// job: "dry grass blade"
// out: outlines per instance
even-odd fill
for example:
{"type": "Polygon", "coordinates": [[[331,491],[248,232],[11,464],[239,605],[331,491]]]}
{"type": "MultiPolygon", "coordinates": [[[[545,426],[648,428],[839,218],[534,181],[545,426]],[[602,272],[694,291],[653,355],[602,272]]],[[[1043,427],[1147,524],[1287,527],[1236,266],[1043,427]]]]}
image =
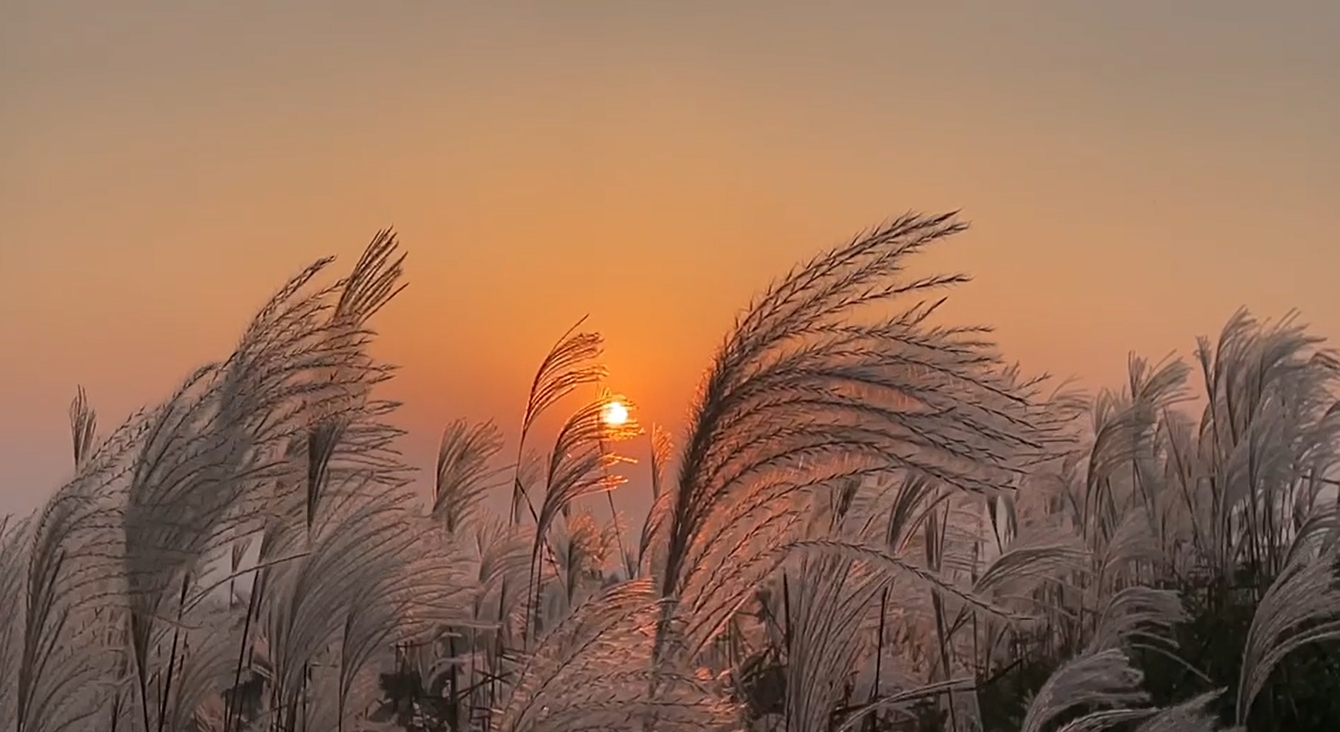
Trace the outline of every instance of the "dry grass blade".
{"type": "MultiPolygon", "coordinates": [[[[400,261],[388,259],[395,253],[395,237],[384,231],[369,247],[353,274],[330,287],[311,284],[330,261],[322,259],[288,282],[254,318],[231,356],[225,362],[200,368],[153,416],[139,448],[122,521],[126,545],[124,569],[129,586],[131,651],[144,729],[164,729],[171,706],[170,691],[182,659],[178,657],[179,644],[191,640],[181,630],[189,589],[212,556],[260,525],[284,526],[255,513],[266,502],[266,488],[303,485],[302,513],[309,534],[318,520],[324,485],[353,471],[374,474],[380,482],[397,482],[393,441],[399,432],[380,421],[395,405],[368,400],[371,388],[391,373],[364,353],[372,334],[363,328],[369,316],[395,294],[400,261]],[[171,628],[168,656],[158,660],[160,642],[171,628]],[[162,680],[155,704],[149,702],[155,675],[162,680]]],[[[274,550],[278,535],[268,530],[261,551],[274,550]]],[[[252,590],[259,603],[261,584],[252,590]]]]}

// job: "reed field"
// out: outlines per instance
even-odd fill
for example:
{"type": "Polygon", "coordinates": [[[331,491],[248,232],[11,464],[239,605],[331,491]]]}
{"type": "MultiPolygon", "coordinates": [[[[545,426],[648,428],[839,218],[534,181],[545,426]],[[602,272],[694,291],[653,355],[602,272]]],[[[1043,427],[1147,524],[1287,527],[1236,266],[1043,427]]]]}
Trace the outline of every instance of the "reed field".
{"type": "Polygon", "coordinates": [[[391,231],[379,232],[351,268],[323,259],[286,282],[257,311],[230,354],[163,388],[164,399],[111,426],[96,419],[96,394],[76,393],[70,411],[72,476],[33,515],[0,520],[0,732],[616,732],[1099,732],[1317,731],[1340,729],[1339,359],[1295,318],[1260,320],[1241,310],[1181,358],[1129,360],[1126,382],[1092,395],[1014,367],[983,327],[945,324],[936,307],[966,276],[911,276],[907,265],[919,252],[967,228],[958,216],[906,214],[798,265],[749,302],[710,360],[681,430],[639,423],[635,402],[607,389],[600,336],[579,322],[539,362],[519,424],[463,421],[444,414],[440,453],[430,470],[412,470],[397,449],[401,433],[383,387],[396,371],[369,350],[412,266],[391,231]],[[645,516],[621,511],[626,483],[652,487],[652,508],[645,516]]]}

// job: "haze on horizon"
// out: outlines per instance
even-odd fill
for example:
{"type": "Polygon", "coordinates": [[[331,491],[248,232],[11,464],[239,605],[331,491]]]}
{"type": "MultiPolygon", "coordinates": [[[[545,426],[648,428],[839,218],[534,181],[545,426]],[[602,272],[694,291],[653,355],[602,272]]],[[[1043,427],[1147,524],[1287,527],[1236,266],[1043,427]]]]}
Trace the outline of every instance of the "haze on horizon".
{"type": "Polygon", "coordinates": [[[1315,333],[1340,340],[1340,46],[1340,5],[1329,1],[1022,4],[965,3],[957,10],[859,1],[829,11],[817,3],[401,3],[175,3],[168,0],[0,0],[0,427],[0,513],[33,509],[69,472],[68,402],[84,384],[106,430],[133,408],[158,401],[197,364],[226,355],[249,317],[284,279],[320,255],[354,257],[377,229],[393,223],[409,253],[407,291],[378,318],[381,354],[404,367],[394,384],[412,462],[428,465],[443,425],[455,417],[492,418],[514,431],[530,376],[552,342],[583,313],[606,336],[613,386],[636,400],[640,420],[678,428],[709,355],[748,298],[795,263],[901,211],[960,209],[974,227],[922,260],[927,269],[967,271],[976,281],[952,294],[949,318],[995,326],[1004,353],[1031,370],[1076,377],[1086,386],[1118,385],[1128,352],[1188,355],[1197,334],[1213,334],[1239,305],[1272,319],[1296,307],[1315,333]]]}

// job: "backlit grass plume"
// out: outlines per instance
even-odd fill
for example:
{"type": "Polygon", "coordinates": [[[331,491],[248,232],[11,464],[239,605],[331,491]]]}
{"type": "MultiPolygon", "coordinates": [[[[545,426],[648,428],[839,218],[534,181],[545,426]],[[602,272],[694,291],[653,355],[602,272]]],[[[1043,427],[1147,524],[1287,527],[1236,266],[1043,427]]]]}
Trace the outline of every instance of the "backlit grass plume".
{"type": "MultiPolygon", "coordinates": [[[[844,478],[858,479],[894,470],[913,470],[956,490],[987,495],[1010,487],[1024,464],[1047,453],[1050,435],[1040,425],[1033,382],[1022,381],[995,354],[983,328],[938,327],[929,321],[942,299],[925,301],[940,290],[967,280],[962,276],[910,277],[906,261],[927,246],[966,228],[951,214],[932,216],[906,215],[810,261],[767,290],[739,320],[714,359],[694,406],[673,496],[666,515],[665,564],[658,585],[672,615],[676,606],[736,608],[777,562],[763,557],[793,533],[801,496],[844,478]],[[726,555],[737,565],[751,567],[728,586],[720,586],[703,570],[719,566],[726,555]]],[[[720,628],[715,624],[698,624],[692,635],[675,641],[692,657],[720,628]]],[[[695,625],[689,618],[679,618],[678,629],[695,625]]]]}

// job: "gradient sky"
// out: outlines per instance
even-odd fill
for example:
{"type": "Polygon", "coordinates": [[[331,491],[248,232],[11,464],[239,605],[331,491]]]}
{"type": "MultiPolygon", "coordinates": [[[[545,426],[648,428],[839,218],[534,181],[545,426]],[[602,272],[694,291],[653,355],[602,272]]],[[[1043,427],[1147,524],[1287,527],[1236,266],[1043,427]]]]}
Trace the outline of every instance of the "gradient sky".
{"type": "Polygon", "coordinates": [[[428,465],[442,424],[457,416],[517,422],[528,378],[553,340],[584,312],[608,338],[613,385],[639,400],[642,418],[678,427],[708,356],[748,297],[795,262],[904,210],[962,209],[974,228],[926,259],[925,266],[975,275],[951,300],[951,318],[996,325],[1003,350],[1030,370],[1077,376],[1086,385],[1118,384],[1128,351],[1189,354],[1197,334],[1214,333],[1239,304],[1271,317],[1296,307],[1320,335],[1340,335],[1340,2],[1145,1],[918,3],[606,2],[518,3],[115,0],[0,0],[0,511],[31,509],[66,476],[71,458],[65,412],[77,384],[84,384],[108,427],[134,407],[158,401],[196,364],[226,355],[249,316],[284,279],[319,255],[340,254],[346,267],[377,228],[394,223],[409,251],[409,290],[380,316],[381,354],[405,367],[390,393],[404,400],[410,458],[428,465]]]}

